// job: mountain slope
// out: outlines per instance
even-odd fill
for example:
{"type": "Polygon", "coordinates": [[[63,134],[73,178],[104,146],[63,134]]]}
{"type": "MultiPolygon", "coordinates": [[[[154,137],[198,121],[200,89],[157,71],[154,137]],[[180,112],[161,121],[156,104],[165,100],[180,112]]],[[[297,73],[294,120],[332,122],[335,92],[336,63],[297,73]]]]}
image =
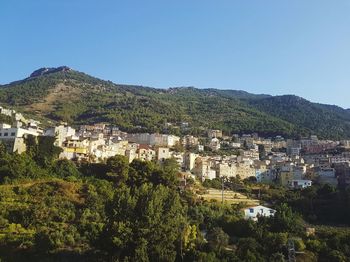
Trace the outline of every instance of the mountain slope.
{"type": "Polygon", "coordinates": [[[107,122],[118,126],[127,131],[155,131],[179,133],[179,129],[164,130],[166,122],[176,123],[183,122],[189,122],[191,126],[190,132],[196,134],[207,128],[218,128],[228,132],[256,132],[266,135],[274,135],[279,134],[290,136],[316,134],[326,138],[343,138],[350,137],[350,112],[339,107],[312,103],[306,100],[292,96],[283,96],[275,97],[267,95],[254,95],[244,91],[209,89],[198,89],[191,87],[160,89],[140,86],[120,85],[111,82],[98,79],[66,67],[43,69],[35,71],[29,78],[1,86],[0,91],[0,103],[30,114],[38,115],[44,119],[61,120],[74,124],[101,122],[107,122]]]}
{"type": "Polygon", "coordinates": [[[305,128],[311,132],[316,133],[326,138],[335,138],[348,137],[350,133],[350,113],[339,107],[335,106],[312,103],[300,97],[289,95],[284,96],[278,96],[249,101],[250,105],[258,109],[271,115],[289,122],[300,128],[305,128]]]}

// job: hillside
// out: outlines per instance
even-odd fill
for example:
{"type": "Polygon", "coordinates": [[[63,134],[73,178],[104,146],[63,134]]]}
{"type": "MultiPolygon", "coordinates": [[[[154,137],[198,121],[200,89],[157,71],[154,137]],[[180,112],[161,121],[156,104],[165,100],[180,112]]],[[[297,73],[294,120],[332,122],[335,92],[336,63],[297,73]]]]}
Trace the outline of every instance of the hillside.
{"type": "Polygon", "coordinates": [[[166,122],[177,123],[186,121],[190,123],[192,133],[196,134],[207,128],[215,128],[222,129],[227,133],[257,132],[263,135],[272,135],[281,134],[287,136],[296,136],[312,134],[316,134],[324,138],[350,138],[350,111],[339,107],[312,103],[304,99],[293,96],[283,96],[255,95],[243,91],[211,89],[199,89],[192,87],[186,87],[163,89],[157,89],[143,86],[121,85],[98,79],[66,67],[57,68],[42,68],[33,72],[29,78],[1,86],[0,91],[0,101],[1,105],[9,106],[29,114],[34,114],[42,118],[57,121],[63,120],[71,124],[106,122],[119,126],[122,130],[131,131],[168,132],[179,133],[179,129],[164,130],[166,122]]]}

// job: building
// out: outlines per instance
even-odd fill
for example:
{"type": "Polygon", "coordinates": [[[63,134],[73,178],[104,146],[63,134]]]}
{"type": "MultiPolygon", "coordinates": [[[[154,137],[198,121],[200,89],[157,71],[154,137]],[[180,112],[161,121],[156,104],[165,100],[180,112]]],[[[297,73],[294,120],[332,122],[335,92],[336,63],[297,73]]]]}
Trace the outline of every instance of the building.
{"type": "Polygon", "coordinates": [[[222,136],[222,131],[220,130],[208,130],[208,137],[211,138],[222,138],[223,134],[222,136]]]}
{"type": "Polygon", "coordinates": [[[336,172],[334,168],[328,167],[317,167],[319,168],[315,168],[315,172],[318,176],[318,182],[322,184],[330,184],[336,186],[338,182],[338,181],[336,177],[336,172]]]}
{"type": "Polygon", "coordinates": [[[156,154],[155,150],[153,150],[150,146],[146,145],[139,145],[137,153],[139,153],[138,154],[137,158],[143,161],[151,161],[156,159],[156,154]]]}
{"type": "Polygon", "coordinates": [[[129,163],[130,163],[135,159],[138,157],[137,150],[137,148],[129,147],[128,147],[125,152],[125,155],[128,159],[129,163]]]}
{"type": "Polygon", "coordinates": [[[167,159],[171,158],[171,156],[169,148],[165,147],[158,147],[156,150],[157,159],[159,162],[163,162],[166,158],[167,159]]]}
{"type": "Polygon", "coordinates": [[[216,171],[217,177],[236,177],[237,175],[237,168],[236,163],[218,163],[216,166],[216,171]]]}
{"type": "Polygon", "coordinates": [[[200,152],[204,151],[204,145],[202,145],[198,144],[197,147],[198,151],[200,152]]]}
{"type": "Polygon", "coordinates": [[[312,186],[312,181],[310,180],[292,180],[289,185],[290,188],[295,189],[302,189],[312,186]]]}
{"type": "Polygon", "coordinates": [[[292,157],[295,156],[299,156],[300,154],[301,148],[302,150],[301,143],[298,141],[292,140],[288,140],[287,143],[287,154],[292,157]]]}
{"type": "Polygon", "coordinates": [[[176,144],[180,142],[180,137],[172,135],[153,133],[155,134],[143,133],[137,133],[135,134],[127,134],[127,140],[135,143],[149,145],[163,147],[172,147],[176,145],[176,144]]]}
{"type": "Polygon", "coordinates": [[[276,210],[260,205],[256,206],[254,206],[244,209],[244,218],[247,219],[252,219],[253,221],[257,221],[259,217],[272,217],[275,215],[276,211],[276,210]]]}
{"type": "Polygon", "coordinates": [[[184,153],[180,152],[176,152],[175,151],[171,152],[171,158],[175,160],[177,163],[179,167],[179,168],[183,170],[184,168],[184,153]]]}
{"type": "Polygon", "coordinates": [[[63,142],[62,147],[63,151],[60,155],[60,158],[74,159],[81,160],[89,160],[89,146],[90,144],[89,139],[85,138],[74,137],[70,137],[63,142]]]}
{"type": "Polygon", "coordinates": [[[181,141],[182,141],[182,145],[185,147],[194,147],[198,145],[199,144],[198,139],[198,138],[191,135],[187,135],[183,137],[181,141]]]}
{"type": "Polygon", "coordinates": [[[69,137],[75,136],[76,132],[75,129],[69,126],[65,125],[58,125],[60,126],[53,127],[46,130],[45,129],[44,136],[47,136],[56,137],[55,145],[60,147],[62,146],[64,141],[69,137]]]}
{"type": "Polygon", "coordinates": [[[41,134],[36,130],[32,128],[13,127],[10,125],[6,124],[2,123],[4,124],[0,124],[0,140],[6,147],[10,152],[15,152],[22,153],[26,151],[26,149],[25,138],[30,135],[37,137],[41,134]]]}
{"type": "Polygon", "coordinates": [[[211,149],[211,150],[216,151],[218,151],[220,148],[220,142],[217,138],[213,138],[210,143],[209,146],[211,149]]]}
{"type": "Polygon", "coordinates": [[[195,161],[198,156],[199,158],[199,155],[194,153],[188,152],[186,154],[185,152],[184,159],[184,166],[185,170],[187,170],[192,171],[195,167],[195,161]]]}
{"type": "Polygon", "coordinates": [[[197,157],[195,161],[195,167],[193,170],[194,174],[201,180],[203,181],[206,179],[212,179],[216,178],[216,171],[214,170],[214,166],[211,160],[206,157],[197,157]]]}
{"type": "Polygon", "coordinates": [[[254,167],[248,163],[238,163],[236,167],[236,177],[238,177],[243,180],[244,179],[251,177],[256,177],[256,171],[254,167]]]}

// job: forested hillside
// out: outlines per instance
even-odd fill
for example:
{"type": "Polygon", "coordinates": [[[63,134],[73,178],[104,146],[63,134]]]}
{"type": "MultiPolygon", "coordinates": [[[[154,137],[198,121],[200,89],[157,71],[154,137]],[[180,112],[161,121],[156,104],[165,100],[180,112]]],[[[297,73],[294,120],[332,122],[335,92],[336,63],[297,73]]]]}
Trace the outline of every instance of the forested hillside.
{"type": "Polygon", "coordinates": [[[140,86],[120,85],[98,79],[62,66],[61,69],[37,70],[31,77],[5,85],[0,87],[0,103],[43,118],[57,121],[62,120],[72,124],[107,122],[118,126],[122,129],[128,131],[170,132],[179,133],[179,129],[171,128],[165,131],[165,123],[189,122],[191,128],[188,132],[196,134],[207,128],[215,128],[224,130],[227,134],[251,132],[257,132],[263,135],[274,135],[278,134],[295,137],[312,134],[316,134],[323,138],[330,138],[337,139],[350,137],[350,111],[339,107],[312,103],[304,99],[293,96],[284,96],[254,95],[243,91],[210,89],[199,89],[191,87],[160,89],[140,86]]]}

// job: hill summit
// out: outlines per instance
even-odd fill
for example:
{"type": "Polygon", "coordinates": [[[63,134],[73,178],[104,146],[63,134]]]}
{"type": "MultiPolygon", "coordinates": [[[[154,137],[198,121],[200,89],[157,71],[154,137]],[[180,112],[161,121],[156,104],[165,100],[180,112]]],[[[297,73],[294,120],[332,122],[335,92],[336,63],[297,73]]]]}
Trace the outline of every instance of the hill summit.
{"type": "Polygon", "coordinates": [[[72,69],[66,66],[62,66],[58,67],[53,67],[49,68],[45,67],[34,71],[30,76],[31,77],[36,77],[53,73],[60,72],[66,72],[72,70],[72,69]]]}

